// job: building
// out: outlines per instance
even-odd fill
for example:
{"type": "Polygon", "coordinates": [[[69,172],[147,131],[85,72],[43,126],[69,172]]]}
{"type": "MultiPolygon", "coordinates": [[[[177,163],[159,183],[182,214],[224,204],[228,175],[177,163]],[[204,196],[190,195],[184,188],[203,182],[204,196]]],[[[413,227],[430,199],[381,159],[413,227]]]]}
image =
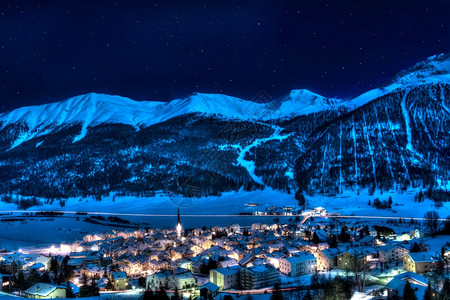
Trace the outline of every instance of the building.
{"type": "Polygon", "coordinates": [[[161,285],[165,287],[169,287],[169,285],[171,278],[171,274],[169,271],[165,271],[147,276],[146,280],[146,284],[147,288],[154,289],[158,289],[161,285]]]}
{"type": "Polygon", "coordinates": [[[37,283],[26,290],[25,289],[26,298],[43,299],[67,298],[66,297],[66,287],[53,284],[49,283],[37,283]]]}
{"type": "Polygon", "coordinates": [[[173,280],[175,287],[179,290],[181,290],[196,287],[196,283],[197,283],[196,279],[191,272],[188,271],[188,272],[176,274],[177,275],[173,275],[173,280]]]}
{"type": "Polygon", "coordinates": [[[246,290],[253,289],[257,289],[273,285],[279,281],[279,275],[277,271],[273,266],[269,265],[258,265],[247,268],[242,268],[239,273],[239,279],[241,288],[246,290]]]}
{"type": "Polygon", "coordinates": [[[399,297],[403,297],[403,294],[406,283],[409,282],[412,288],[415,292],[417,299],[424,299],[425,292],[427,288],[428,284],[428,279],[422,276],[412,272],[406,272],[401,274],[397,275],[385,286],[388,291],[388,299],[395,299],[399,297]]]}
{"type": "Polygon", "coordinates": [[[284,258],[280,260],[280,272],[289,276],[294,277],[300,276],[302,275],[314,273],[317,269],[317,261],[315,257],[311,254],[307,252],[301,252],[300,254],[288,258],[284,258]]]}
{"type": "Polygon", "coordinates": [[[340,252],[338,249],[334,248],[330,248],[328,249],[320,250],[315,253],[314,254],[315,257],[317,261],[317,270],[322,271],[327,271],[332,269],[332,268],[337,266],[337,258],[340,252]]]}
{"type": "Polygon", "coordinates": [[[241,268],[240,266],[232,266],[234,267],[229,267],[210,270],[210,282],[214,283],[216,285],[222,290],[232,289],[236,289],[239,288],[239,272],[241,268]]]}
{"type": "Polygon", "coordinates": [[[124,290],[128,289],[129,285],[129,281],[127,277],[127,275],[124,271],[120,271],[118,272],[113,272],[112,275],[112,283],[115,291],[116,290],[124,290]]]}
{"type": "Polygon", "coordinates": [[[393,261],[403,261],[404,256],[408,254],[409,250],[398,244],[389,244],[379,248],[379,258],[380,262],[385,263],[389,263],[393,261]]]}
{"type": "Polygon", "coordinates": [[[220,288],[218,286],[211,282],[209,282],[199,287],[200,295],[203,299],[215,299],[215,298],[217,295],[220,288]]]}
{"type": "Polygon", "coordinates": [[[176,230],[177,234],[177,238],[181,240],[182,236],[182,227],[181,223],[179,207],[178,208],[177,223],[176,230]]]}
{"type": "Polygon", "coordinates": [[[374,250],[373,248],[369,247],[362,248],[352,248],[346,251],[339,254],[337,260],[337,265],[338,269],[351,270],[355,268],[361,270],[367,266],[367,261],[371,256],[374,250]]]}
{"type": "Polygon", "coordinates": [[[435,268],[436,264],[438,260],[434,257],[436,253],[430,252],[415,252],[413,253],[409,253],[403,257],[403,269],[416,273],[421,273],[428,272],[434,268],[435,268]]]}

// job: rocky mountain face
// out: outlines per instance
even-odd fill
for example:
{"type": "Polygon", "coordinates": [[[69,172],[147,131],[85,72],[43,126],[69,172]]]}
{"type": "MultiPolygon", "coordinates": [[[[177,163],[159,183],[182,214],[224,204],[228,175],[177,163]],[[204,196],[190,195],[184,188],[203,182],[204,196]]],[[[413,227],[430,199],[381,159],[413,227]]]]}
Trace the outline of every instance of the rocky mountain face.
{"type": "Polygon", "coordinates": [[[262,189],[266,187],[292,192],[298,191],[334,195],[348,189],[405,189],[411,187],[422,187],[431,196],[446,199],[450,173],[450,57],[446,55],[432,57],[397,75],[391,83],[347,101],[327,98],[305,90],[295,90],[282,99],[257,103],[223,95],[195,94],[185,99],[174,100],[168,103],[135,101],[123,97],[94,94],[83,95],[60,102],[39,106],[25,107],[0,115],[0,195],[18,194],[52,199],[93,195],[99,198],[111,192],[147,196],[159,191],[194,196],[217,195],[226,191],[262,189]]]}

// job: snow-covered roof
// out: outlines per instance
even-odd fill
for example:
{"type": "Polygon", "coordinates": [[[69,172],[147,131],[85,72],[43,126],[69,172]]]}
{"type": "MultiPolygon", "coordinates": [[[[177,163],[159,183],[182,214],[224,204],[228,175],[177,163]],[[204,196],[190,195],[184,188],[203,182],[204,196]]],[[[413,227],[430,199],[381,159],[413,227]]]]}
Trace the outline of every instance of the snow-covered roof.
{"type": "Polygon", "coordinates": [[[220,268],[213,270],[225,276],[227,276],[232,275],[238,273],[241,268],[240,266],[231,266],[233,267],[220,268]]]}
{"type": "Polygon", "coordinates": [[[412,252],[414,253],[409,253],[410,258],[416,263],[421,262],[433,262],[437,261],[436,257],[435,259],[436,253],[432,252],[412,252]]]}
{"type": "Polygon", "coordinates": [[[316,258],[311,254],[307,252],[302,252],[294,256],[288,258],[284,258],[290,263],[293,264],[302,262],[306,261],[315,260],[316,258]]]}
{"type": "Polygon", "coordinates": [[[373,241],[376,237],[374,237],[372,236],[368,235],[359,240],[359,242],[364,243],[368,243],[373,241]]]}
{"type": "Polygon", "coordinates": [[[116,280],[127,278],[126,272],[122,271],[117,271],[119,272],[113,272],[112,275],[115,281],[116,280]]]}
{"type": "Polygon", "coordinates": [[[428,283],[428,279],[420,275],[413,272],[406,272],[401,274],[397,275],[390,281],[386,284],[386,288],[396,291],[401,298],[402,298],[404,289],[406,282],[410,282],[412,288],[415,292],[417,299],[423,299],[425,291],[426,291],[428,283]]]}
{"type": "Polygon", "coordinates": [[[181,280],[186,279],[194,279],[194,277],[192,273],[190,272],[186,272],[184,273],[180,273],[175,275],[175,277],[176,277],[181,280]]]}
{"type": "Polygon", "coordinates": [[[204,289],[204,288],[214,293],[215,292],[218,290],[219,290],[220,287],[211,282],[209,282],[199,287],[199,289],[204,289]]]}
{"type": "Polygon", "coordinates": [[[257,265],[247,268],[248,271],[252,273],[263,273],[268,271],[269,270],[273,269],[272,267],[266,264],[261,264],[263,265],[257,265]]]}
{"type": "Polygon", "coordinates": [[[379,251],[385,252],[385,253],[394,249],[399,248],[405,248],[402,244],[394,243],[390,243],[392,244],[388,244],[384,246],[378,247],[379,251]]]}
{"type": "Polygon", "coordinates": [[[335,257],[340,253],[339,249],[335,248],[328,248],[330,249],[326,249],[322,250],[323,254],[329,258],[334,257],[335,257]]]}
{"type": "Polygon", "coordinates": [[[25,291],[26,294],[35,295],[43,297],[47,296],[54,291],[59,288],[60,289],[66,289],[66,287],[49,283],[36,283],[25,291]]]}

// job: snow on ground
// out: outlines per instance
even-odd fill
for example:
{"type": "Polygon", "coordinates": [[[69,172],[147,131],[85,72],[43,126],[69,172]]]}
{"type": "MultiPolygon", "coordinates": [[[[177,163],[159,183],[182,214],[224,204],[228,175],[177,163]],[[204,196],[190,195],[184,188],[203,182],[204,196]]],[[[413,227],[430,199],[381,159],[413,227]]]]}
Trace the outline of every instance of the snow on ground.
{"type": "MultiPolygon", "coordinates": [[[[76,299],[91,300],[119,300],[136,299],[134,300],[140,299],[142,291],[140,290],[134,290],[130,291],[117,293],[101,293],[100,296],[96,297],[92,297],[78,298],[76,299]]],[[[0,300],[10,300],[29,299],[27,298],[1,292],[0,293],[0,300]]]]}
{"type": "MultiPolygon", "coordinates": [[[[183,215],[235,215],[243,212],[248,213],[255,211],[263,211],[272,206],[282,207],[287,206],[297,207],[298,202],[294,199],[294,194],[290,194],[267,187],[265,189],[248,192],[241,190],[237,192],[227,192],[219,196],[211,196],[199,198],[186,198],[179,196],[170,196],[162,194],[157,194],[153,197],[142,197],[112,196],[104,197],[102,201],[97,201],[92,198],[71,198],[66,201],[63,208],[57,203],[32,207],[27,211],[64,211],[121,214],[153,214],[165,216],[176,215],[178,206],[183,215]],[[258,207],[247,207],[246,203],[259,203],[258,207]]],[[[443,203],[443,207],[436,208],[433,201],[429,200],[419,203],[414,202],[415,190],[404,191],[403,193],[392,191],[382,193],[377,189],[373,195],[368,194],[367,190],[361,190],[358,196],[357,191],[345,191],[341,194],[333,197],[320,195],[306,196],[307,202],[307,208],[324,207],[327,211],[340,213],[346,215],[397,217],[409,218],[414,217],[421,218],[427,210],[436,210],[442,218],[446,218],[450,213],[450,202],[443,203]],[[372,203],[375,198],[387,201],[390,195],[393,201],[392,209],[376,209],[368,204],[369,199],[372,203]]],[[[8,212],[17,210],[15,204],[0,202],[0,211],[8,212]]]]}
{"type": "Polygon", "coordinates": [[[308,207],[323,207],[329,212],[337,212],[346,215],[369,216],[378,216],[400,218],[423,218],[425,213],[430,210],[436,210],[443,219],[450,215],[450,202],[445,202],[442,207],[435,207],[434,201],[426,199],[424,202],[418,203],[414,202],[414,197],[419,190],[410,190],[400,192],[392,191],[381,194],[380,190],[376,190],[372,196],[368,194],[367,190],[360,191],[359,196],[356,191],[345,191],[342,194],[332,197],[320,195],[306,196],[307,204],[308,207]],[[391,195],[393,202],[392,209],[377,209],[367,204],[369,200],[373,203],[374,198],[379,198],[380,201],[387,200],[391,195]]]}
{"type": "MultiPolygon", "coordinates": [[[[30,211],[36,210],[45,211],[53,210],[58,211],[93,212],[106,213],[131,213],[173,215],[177,213],[177,208],[179,205],[182,215],[191,214],[199,215],[238,214],[241,212],[250,212],[256,209],[244,206],[247,203],[259,203],[257,210],[265,210],[266,207],[274,206],[294,206],[299,203],[295,199],[293,194],[289,194],[267,187],[263,190],[248,192],[243,191],[222,193],[222,196],[213,196],[198,198],[186,198],[179,196],[169,196],[162,194],[158,194],[154,197],[136,197],[116,196],[114,202],[112,195],[106,197],[100,202],[92,198],[81,199],[79,198],[71,198],[67,200],[63,208],[56,201],[53,205],[47,204],[30,208],[30,211]]],[[[0,202],[0,210],[6,211],[11,210],[17,210],[16,205],[0,202]]]]}
{"type": "Polygon", "coordinates": [[[71,242],[82,239],[83,236],[93,231],[108,231],[107,227],[90,223],[79,221],[74,217],[58,217],[54,218],[29,218],[22,222],[1,222],[2,230],[0,232],[0,248],[6,248],[7,251],[20,249],[25,250],[35,248],[50,248],[52,245],[59,248],[59,244],[65,242],[71,242]]]}
{"type": "Polygon", "coordinates": [[[441,253],[441,247],[450,242],[450,236],[448,235],[441,235],[434,238],[425,238],[424,240],[424,244],[430,249],[427,251],[432,252],[441,253]]]}
{"type": "Polygon", "coordinates": [[[272,294],[271,293],[261,294],[257,294],[247,295],[243,294],[243,295],[232,293],[219,293],[216,297],[215,299],[218,300],[223,300],[226,295],[229,295],[233,297],[233,299],[238,300],[269,300],[272,294]]]}
{"type": "MultiPolygon", "coordinates": [[[[199,198],[170,197],[166,195],[158,194],[154,197],[122,197],[116,196],[113,202],[113,196],[106,197],[100,202],[93,199],[68,199],[64,208],[58,204],[35,207],[30,208],[27,212],[38,211],[66,211],[63,217],[27,219],[25,222],[1,222],[1,226],[7,230],[0,230],[0,246],[12,249],[40,246],[50,247],[54,243],[56,247],[61,241],[74,241],[93,231],[104,231],[109,230],[107,226],[88,223],[81,221],[87,216],[79,216],[79,222],[74,212],[88,212],[92,214],[116,215],[133,223],[137,223],[141,227],[166,228],[175,226],[177,209],[179,205],[184,228],[190,228],[206,226],[224,226],[237,223],[243,226],[249,226],[254,223],[273,224],[275,217],[279,218],[281,223],[286,223],[291,216],[266,216],[238,215],[242,212],[250,213],[256,210],[262,211],[271,206],[298,206],[294,195],[267,188],[263,190],[248,192],[242,191],[225,193],[221,196],[214,196],[199,198]],[[247,207],[245,203],[259,203],[258,207],[247,207]]],[[[328,197],[319,195],[307,196],[307,208],[323,207],[330,212],[337,212],[348,216],[352,215],[374,217],[379,216],[396,218],[422,218],[425,212],[429,210],[436,210],[442,218],[446,218],[450,213],[450,203],[444,203],[444,207],[436,208],[433,201],[427,200],[421,203],[414,203],[415,190],[400,193],[394,192],[385,192],[381,194],[378,190],[371,197],[364,189],[358,196],[356,192],[346,191],[337,197],[328,197]],[[372,202],[377,196],[381,201],[387,200],[390,195],[393,200],[392,209],[376,209],[368,204],[368,200],[372,202]]],[[[16,212],[12,215],[4,215],[18,209],[14,204],[0,202],[0,208],[3,212],[2,218],[10,218],[20,216],[23,212],[16,212]]],[[[443,244],[443,241],[436,241],[432,239],[430,247],[443,244]]],[[[408,231],[408,228],[399,228],[400,231],[408,231]]]]}

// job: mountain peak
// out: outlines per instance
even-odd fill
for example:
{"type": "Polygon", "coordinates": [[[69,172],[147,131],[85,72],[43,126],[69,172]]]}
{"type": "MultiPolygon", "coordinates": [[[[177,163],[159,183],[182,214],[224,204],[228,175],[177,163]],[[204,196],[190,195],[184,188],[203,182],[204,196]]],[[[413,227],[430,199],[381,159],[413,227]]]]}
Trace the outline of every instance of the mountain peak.
{"type": "Polygon", "coordinates": [[[441,53],[443,54],[435,55],[431,56],[424,60],[416,64],[410,68],[400,72],[394,77],[393,82],[401,84],[420,83],[426,80],[443,81],[450,81],[450,53],[441,53]]]}

